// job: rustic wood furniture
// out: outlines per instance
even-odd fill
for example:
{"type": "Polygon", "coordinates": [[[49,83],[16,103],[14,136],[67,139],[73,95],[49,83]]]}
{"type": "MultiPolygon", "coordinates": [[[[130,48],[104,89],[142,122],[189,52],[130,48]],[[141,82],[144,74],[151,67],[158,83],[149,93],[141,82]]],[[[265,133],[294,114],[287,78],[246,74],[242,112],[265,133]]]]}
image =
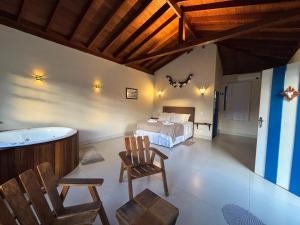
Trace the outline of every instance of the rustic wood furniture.
{"type": "Polygon", "coordinates": [[[166,201],[164,200],[154,193],[147,189],[146,189],[124,205],[117,210],[116,216],[118,220],[120,225],[175,225],[179,212],[178,208],[175,207],[166,201]]]}
{"type": "Polygon", "coordinates": [[[42,225],[85,225],[92,224],[95,220],[97,213],[96,211],[90,211],[69,215],[62,217],[55,217],[50,208],[45,197],[42,192],[37,180],[31,176],[33,174],[34,176],[33,170],[26,182],[26,186],[30,189],[30,196],[31,200],[34,200],[33,204],[35,210],[33,211],[24,194],[16,180],[12,179],[1,185],[0,189],[13,213],[13,216],[2,199],[0,199],[0,223],[4,225],[15,225],[19,224],[24,225],[39,225],[38,218],[42,225]],[[14,215],[18,222],[17,224],[14,219],[14,215]]]}
{"type": "Polygon", "coordinates": [[[17,224],[13,215],[12,215],[7,207],[7,206],[2,198],[0,196],[0,224],[3,225],[17,225],[17,224]]]}
{"type": "Polygon", "coordinates": [[[79,160],[79,146],[78,142],[79,138],[78,132],[77,133],[69,137],[44,143],[35,144],[26,146],[14,147],[0,150],[0,184],[18,176],[21,173],[29,169],[36,170],[36,166],[41,163],[46,162],[50,162],[54,169],[55,175],[58,177],[62,177],[74,170],[78,166],[79,160]]]}
{"type": "Polygon", "coordinates": [[[164,161],[169,158],[164,154],[158,150],[150,146],[150,144],[148,136],[140,137],[125,137],[125,146],[126,150],[119,153],[122,162],[121,163],[119,182],[123,182],[123,174],[126,169],[127,171],[128,183],[129,199],[133,198],[132,180],[135,179],[159,173],[163,174],[162,175],[165,195],[167,196],[169,195],[168,191],[166,174],[165,170],[164,161]],[[154,165],[154,160],[156,155],[160,157],[160,167],[154,165]]]}
{"type": "Polygon", "coordinates": [[[69,178],[57,179],[54,174],[52,168],[50,164],[46,162],[39,165],[37,167],[38,172],[42,181],[44,187],[49,197],[49,199],[54,209],[55,214],[58,216],[66,215],[72,213],[77,213],[83,211],[98,210],[99,215],[103,225],[109,225],[109,222],[99,195],[97,191],[96,186],[101,186],[105,180],[101,179],[86,179],[88,178],[83,179],[69,178]],[[63,202],[69,190],[70,186],[84,186],[88,187],[88,189],[93,199],[93,202],[84,204],[67,207],[64,207],[63,202]],[[60,194],[57,189],[58,184],[63,186],[62,190],[60,194]]]}

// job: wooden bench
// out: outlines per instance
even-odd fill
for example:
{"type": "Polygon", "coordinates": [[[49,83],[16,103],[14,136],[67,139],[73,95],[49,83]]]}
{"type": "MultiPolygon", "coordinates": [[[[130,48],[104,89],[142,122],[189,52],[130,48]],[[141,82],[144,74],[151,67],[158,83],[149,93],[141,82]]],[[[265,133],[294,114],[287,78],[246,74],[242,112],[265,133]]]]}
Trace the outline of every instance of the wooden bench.
{"type": "Polygon", "coordinates": [[[179,214],[179,210],[175,207],[151,191],[146,189],[124,205],[117,210],[116,216],[120,225],[175,225],[177,218],[179,214]]]}

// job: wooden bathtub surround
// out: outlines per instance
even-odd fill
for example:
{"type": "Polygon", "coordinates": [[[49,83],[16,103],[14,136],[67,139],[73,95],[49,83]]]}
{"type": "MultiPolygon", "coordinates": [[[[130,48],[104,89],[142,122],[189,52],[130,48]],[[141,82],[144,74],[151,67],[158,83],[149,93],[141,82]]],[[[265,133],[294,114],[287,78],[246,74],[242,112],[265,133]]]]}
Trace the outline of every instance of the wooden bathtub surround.
{"type": "Polygon", "coordinates": [[[103,225],[110,225],[101,200],[96,188],[102,185],[104,181],[103,179],[86,179],[68,178],[58,179],[53,172],[51,165],[47,162],[40,164],[37,167],[38,172],[42,181],[44,187],[49,197],[49,199],[54,209],[55,214],[58,216],[62,216],[82,212],[84,211],[97,210],[103,225]],[[93,202],[68,207],[64,207],[63,202],[67,194],[69,189],[72,186],[84,186],[88,187],[88,189],[92,197],[93,202]],[[57,188],[58,184],[63,186],[62,192],[59,194],[57,188]]]}
{"type": "Polygon", "coordinates": [[[125,137],[125,146],[126,150],[119,153],[122,162],[121,163],[119,182],[123,182],[124,171],[127,170],[128,183],[129,199],[133,199],[132,179],[135,179],[159,173],[162,173],[164,188],[165,195],[167,196],[169,195],[167,183],[166,173],[165,171],[164,160],[169,158],[164,154],[158,150],[150,146],[149,137],[145,135],[143,139],[140,135],[139,137],[125,137]],[[160,160],[160,167],[154,165],[155,156],[159,156],[160,160]]]}
{"type": "Polygon", "coordinates": [[[0,150],[0,183],[4,183],[10,179],[17,177],[21,173],[29,169],[36,170],[36,166],[41,163],[45,162],[49,162],[55,169],[55,175],[58,177],[62,177],[66,175],[72,171],[78,166],[79,162],[79,137],[78,132],[71,136],[66,138],[45,143],[36,144],[25,146],[16,147],[0,150]]]}
{"type": "Polygon", "coordinates": [[[40,221],[42,225],[91,225],[95,220],[98,211],[90,211],[69,215],[62,217],[55,217],[50,208],[38,182],[32,170],[30,170],[21,175],[23,182],[24,186],[31,201],[34,209],[33,211],[18,183],[14,178],[8,181],[1,186],[1,191],[7,202],[12,211],[13,216],[1,198],[0,201],[0,223],[7,225],[15,225],[19,224],[26,225],[39,225],[38,219],[40,221]],[[15,216],[18,223],[15,221],[14,216],[15,216]],[[37,219],[35,215],[39,218],[37,219]]]}

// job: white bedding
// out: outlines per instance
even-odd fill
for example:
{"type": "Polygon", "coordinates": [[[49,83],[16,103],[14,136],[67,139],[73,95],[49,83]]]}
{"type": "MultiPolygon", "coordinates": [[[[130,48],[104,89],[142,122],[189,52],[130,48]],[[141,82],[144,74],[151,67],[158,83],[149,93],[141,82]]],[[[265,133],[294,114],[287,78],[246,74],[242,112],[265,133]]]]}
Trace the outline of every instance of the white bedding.
{"type": "Polygon", "coordinates": [[[184,135],[177,137],[173,142],[172,137],[159,133],[142,130],[136,130],[136,135],[139,136],[149,136],[150,143],[159,145],[164,146],[170,148],[177,144],[181,143],[190,138],[193,136],[193,122],[186,122],[188,123],[183,123],[184,129],[184,135]]]}

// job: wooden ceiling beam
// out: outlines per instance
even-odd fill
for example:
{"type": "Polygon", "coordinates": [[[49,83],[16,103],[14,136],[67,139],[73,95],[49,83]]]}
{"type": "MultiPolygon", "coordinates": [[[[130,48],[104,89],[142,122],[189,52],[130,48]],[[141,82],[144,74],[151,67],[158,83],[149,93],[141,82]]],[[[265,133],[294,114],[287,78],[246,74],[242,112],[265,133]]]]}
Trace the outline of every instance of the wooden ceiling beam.
{"type": "Polygon", "coordinates": [[[127,54],[126,54],[124,58],[127,59],[138,50],[146,43],[150,40],[157,34],[173,21],[178,17],[175,15],[173,15],[156,29],[141,42],[137,45],[127,54]]]}
{"type": "Polygon", "coordinates": [[[184,38],[184,21],[183,17],[179,17],[178,20],[178,43],[181,43],[185,41],[184,38]]]}
{"type": "Polygon", "coordinates": [[[177,3],[173,1],[175,0],[166,0],[166,1],[174,11],[176,15],[180,18],[183,17],[183,22],[184,22],[186,27],[189,31],[194,39],[197,39],[197,36],[193,29],[193,28],[190,22],[189,21],[189,20],[183,12],[181,8],[176,4],[177,3]]]}
{"type": "Polygon", "coordinates": [[[87,48],[93,48],[93,47],[96,43],[98,38],[105,34],[107,31],[107,30],[111,31],[113,30],[109,27],[114,27],[116,24],[116,22],[114,22],[115,18],[115,16],[119,15],[121,18],[125,16],[132,8],[137,2],[139,0],[126,0],[122,2],[119,7],[118,7],[114,10],[112,12],[109,16],[109,18],[105,24],[103,25],[105,26],[100,26],[92,37],[87,46],[89,47],[87,48]]]}
{"type": "Polygon", "coordinates": [[[95,33],[92,37],[87,46],[89,47],[87,48],[92,48],[96,43],[98,38],[103,35],[107,32],[112,32],[112,30],[117,24],[115,20],[115,18],[117,15],[121,17],[119,18],[125,17],[125,16],[134,6],[138,1],[139,0],[124,0],[118,8],[112,13],[107,21],[104,25],[105,26],[98,27],[97,31],[95,33]]]}
{"type": "MultiPolygon", "coordinates": [[[[183,13],[184,12],[190,12],[207,10],[220,9],[236,7],[241,7],[245,6],[258,5],[267,4],[278,3],[278,0],[263,0],[265,1],[259,0],[253,0],[249,1],[241,0],[236,0],[232,1],[217,2],[205,4],[203,4],[186,6],[182,6],[183,13]]],[[[284,1],[281,2],[284,3],[284,1]]]]}
{"type": "Polygon", "coordinates": [[[55,19],[56,16],[60,5],[62,1],[63,0],[57,0],[50,16],[45,29],[46,31],[46,32],[50,30],[52,24],[55,19]]]}
{"type": "MultiPolygon", "coordinates": [[[[69,41],[74,41],[74,38],[79,30],[83,27],[84,23],[85,22],[92,11],[94,7],[94,5],[99,1],[97,0],[90,0],[90,1],[86,6],[78,20],[77,24],[71,34],[69,39],[71,40],[69,41]]],[[[104,1],[102,0],[101,0],[102,2],[104,1]]]]}
{"type": "Polygon", "coordinates": [[[162,39],[158,41],[155,45],[151,46],[150,50],[147,52],[152,53],[155,51],[159,51],[159,50],[164,48],[164,47],[168,46],[173,42],[177,43],[176,42],[176,37],[178,37],[178,30],[176,29],[174,30],[167,35],[162,39]]]}
{"type": "MultiPolygon", "coordinates": [[[[127,26],[122,29],[113,37],[111,39],[108,44],[101,49],[101,51],[106,53],[110,54],[109,51],[110,48],[114,48],[117,43],[118,46],[118,43],[122,41],[124,35],[126,37],[128,33],[128,30],[132,30],[132,28],[140,26],[141,22],[139,21],[147,21],[147,20],[152,17],[150,15],[158,8],[159,8],[164,5],[160,0],[151,0],[143,9],[143,10],[136,15],[127,26]]],[[[130,31],[129,34],[131,33],[130,31]]]]}
{"type": "Polygon", "coordinates": [[[288,58],[289,57],[285,57],[277,58],[273,57],[267,54],[261,54],[254,52],[250,50],[241,49],[225,45],[220,45],[230,49],[231,49],[235,51],[244,53],[250,55],[259,59],[266,62],[267,63],[269,63],[273,65],[277,65],[283,63],[285,63],[288,58]]]}
{"type": "Polygon", "coordinates": [[[242,39],[231,39],[221,42],[217,43],[222,45],[222,44],[243,49],[260,49],[264,50],[275,49],[287,49],[292,47],[295,46],[297,42],[293,41],[277,41],[267,40],[269,41],[263,40],[262,40],[242,39]]]}
{"type": "Polygon", "coordinates": [[[196,46],[202,46],[214,43],[232,38],[243,35],[263,29],[263,28],[286,22],[287,22],[299,17],[300,10],[299,8],[293,10],[285,11],[274,16],[251,23],[227,30],[216,33],[209,36],[179,44],[178,46],[169,48],[146,55],[129,60],[125,61],[125,64],[129,64],[139,62],[153,58],[161,57],[167,55],[188,50],[196,46]]]}
{"type": "Polygon", "coordinates": [[[278,33],[268,32],[264,30],[246,35],[239,36],[235,37],[235,39],[246,40],[244,39],[248,40],[251,39],[255,41],[256,40],[258,40],[263,41],[261,40],[269,41],[267,40],[274,41],[299,41],[300,37],[300,32],[282,33],[278,33]]]}
{"type": "Polygon", "coordinates": [[[167,4],[165,4],[156,12],[141,26],[122,44],[114,51],[113,56],[116,57],[132,42],[138,37],[147,29],[156,21],[169,9],[169,5],[167,4]]]}
{"type": "Polygon", "coordinates": [[[153,65],[158,62],[158,59],[153,59],[152,60],[146,61],[146,63],[141,65],[144,66],[142,67],[149,68],[153,65]]]}
{"type": "Polygon", "coordinates": [[[17,22],[20,22],[23,16],[26,6],[27,2],[28,4],[27,0],[22,0],[20,7],[18,11],[17,20],[17,22]]]}
{"type": "MultiPolygon", "coordinates": [[[[110,57],[98,51],[93,50],[89,49],[84,45],[78,42],[71,42],[65,37],[54,32],[49,31],[47,32],[42,28],[38,28],[30,25],[28,24],[19,23],[15,20],[9,19],[0,15],[0,24],[19,30],[39,37],[59,44],[75,49],[76,49],[83,52],[103,58],[117,63],[122,64],[122,61],[115,58],[110,57]]],[[[141,67],[137,65],[127,65],[130,67],[150,74],[154,74],[154,71],[141,67]]]]}
{"type": "Polygon", "coordinates": [[[279,55],[270,53],[267,51],[262,50],[260,51],[255,50],[257,49],[245,48],[236,46],[225,43],[220,43],[222,44],[218,44],[218,46],[224,46],[231,49],[238,51],[244,52],[250,54],[254,56],[264,58],[262,57],[270,58],[276,60],[281,60],[281,61],[287,58],[286,56],[279,55]]]}

